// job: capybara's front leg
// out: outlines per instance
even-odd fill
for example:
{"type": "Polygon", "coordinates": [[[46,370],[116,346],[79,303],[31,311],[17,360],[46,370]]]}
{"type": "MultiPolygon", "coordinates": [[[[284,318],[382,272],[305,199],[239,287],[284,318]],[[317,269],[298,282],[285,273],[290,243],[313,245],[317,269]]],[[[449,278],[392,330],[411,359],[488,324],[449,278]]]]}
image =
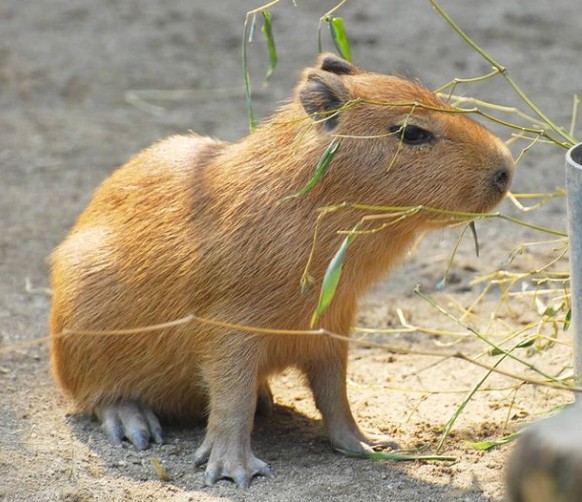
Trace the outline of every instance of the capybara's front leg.
{"type": "Polygon", "coordinates": [[[347,396],[346,387],[347,343],[339,341],[328,340],[329,346],[325,353],[329,356],[316,359],[310,362],[305,369],[315,400],[317,407],[320,411],[327,426],[333,448],[343,453],[353,455],[362,455],[373,451],[373,447],[395,447],[394,443],[387,438],[368,438],[361,431],[352,415],[347,396]]]}
{"type": "Polygon", "coordinates": [[[268,464],[254,456],[251,447],[251,435],[257,403],[257,373],[255,361],[249,361],[250,350],[241,354],[239,349],[225,358],[209,362],[205,370],[205,377],[208,383],[210,411],[205,439],[202,444],[195,453],[195,465],[207,464],[205,475],[205,482],[210,485],[223,478],[228,478],[234,481],[239,488],[247,488],[256,474],[273,478],[273,472],[268,464]]]}

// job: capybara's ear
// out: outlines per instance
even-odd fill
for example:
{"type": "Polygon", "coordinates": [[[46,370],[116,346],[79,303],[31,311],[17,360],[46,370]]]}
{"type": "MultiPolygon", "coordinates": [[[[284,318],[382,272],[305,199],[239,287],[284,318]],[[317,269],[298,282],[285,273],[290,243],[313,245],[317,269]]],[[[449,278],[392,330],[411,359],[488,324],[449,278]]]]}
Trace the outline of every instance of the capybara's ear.
{"type": "Polygon", "coordinates": [[[349,99],[349,95],[348,90],[338,75],[330,72],[319,70],[310,70],[304,75],[304,79],[299,89],[299,98],[306,112],[314,118],[314,120],[321,121],[325,129],[329,131],[333,130],[338,124],[337,110],[343,106],[349,99]]]}
{"type": "Polygon", "coordinates": [[[363,73],[362,69],[332,53],[322,53],[319,57],[315,66],[316,68],[339,75],[353,75],[363,73]]]}

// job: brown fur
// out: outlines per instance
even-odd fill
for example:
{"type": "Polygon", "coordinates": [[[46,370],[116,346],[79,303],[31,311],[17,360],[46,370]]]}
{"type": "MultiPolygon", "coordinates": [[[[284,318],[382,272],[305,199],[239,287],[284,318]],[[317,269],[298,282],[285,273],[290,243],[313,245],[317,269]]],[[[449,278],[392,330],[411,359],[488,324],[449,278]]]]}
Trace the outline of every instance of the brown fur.
{"type": "MultiPolygon", "coordinates": [[[[327,103],[330,93],[341,103],[358,98],[389,103],[417,103],[442,109],[449,108],[431,92],[412,82],[396,77],[369,73],[325,57],[305,71],[291,99],[254,133],[231,145],[193,134],[171,137],[139,153],[104,181],[66,239],[52,255],[53,304],[49,328],[53,335],[68,330],[108,330],[139,327],[180,318],[190,313],[233,323],[272,328],[306,329],[317,302],[318,288],[328,263],[343,239],[336,231],[351,229],[364,213],[348,210],[335,212],[323,220],[310,272],[317,284],[301,294],[300,281],[311,248],[317,208],[346,201],[395,206],[423,205],[454,210],[479,211],[491,209],[504,194],[491,183],[494,170],[504,166],[511,172],[511,157],[502,143],[483,127],[463,115],[415,107],[391,107],[359,103],[340,111],[330,131],[323,119],[338,108],[337,102],[327,103]],[[277,201],[304,186],[334,134],[381,138],[344,138],[323,179],[308,195],[277,205],[277,201]],[[438,139],[427,145],[409,146],[386,134],[389,126],[406,122],[433,131],[438,139]],[[306,117],[306,108],[323,122],[306,117]]],[[[336,447],[351,448],[341,436],[359,436],[345,396],[346,344],[317,337],[261,336],[226,331],[194,323],[158,332],[120,336],[69,336],[51,340],[52,369],[63,390],[84,410],[125,400],[137,400],[163,416],[188,419],[210,411],[208,433],[235,427],[224,423],[227,417],[240,420],[249,434],[253,419],[248,410],[257,401],[257,389],[271,375],[291,365],[305,371],[336,447]]],[[[357,239],[349,250],[339,291],[318,325],[338,333],[349,334],[359,297],[391,267],[421,232],[444,223],[433,223],[419,215],[383,232],[357,239]]]]}

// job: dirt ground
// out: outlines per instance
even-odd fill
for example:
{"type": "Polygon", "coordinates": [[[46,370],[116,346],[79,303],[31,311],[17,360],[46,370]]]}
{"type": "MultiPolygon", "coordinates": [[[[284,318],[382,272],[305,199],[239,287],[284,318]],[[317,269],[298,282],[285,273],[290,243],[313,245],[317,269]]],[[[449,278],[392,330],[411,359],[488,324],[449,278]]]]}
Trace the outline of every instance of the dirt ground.
{"type": "MultiPolygon", "coordinates": [[[[42,2],[0,1],[0,347],[13,346],[46,336],[50,300],[46,257],[63,237],[99,182],[131,154],[165,135],[191,130],[225,139],[235,139],[247,133],[240,55],[243,14],[259,2],[170,0],[82,1],[49,0],[42,2]],[[160,97],[129,92],[153,90],[172,91],[160,97]]],[[[10,501],[320,501],[498,501],[503,499],[503,471],[511,445],[480,453],[465,442],[497,438],[571,398],[566,394],[528,386],[522,387],[512,408],[513,381],[494,375],[483,392],[473,399],[456,425],[443,453],[456,457],[455,462],[379,462],[348,458],[332,451],[310,396],[298,377],[290,372],[273,381],[276,406],[273,417],[257,420],[253,438],[255,453],[274,466],[276,480],[256,479],[249,491],[238,491],[226,480],[205,488],[201,470],[192,466],[192,453],[203,438],[203,427],[166,429],[167,443],[143,452],[108,444],[95,421],[72,414],[72,405],[58,393],[50,377],[46,344],[0,352],[0,499],[10,501]],[[153,465],[159,462],[172,479],[164,482],[153,465]]],[[[528,0],[480,2],[442,1],[443,6],[479,43],[502,62],[536,102],[559,124],[569,125],[573,94],[581,92],[582,69],[578,63],[582,49],[576,0],[528,0]]],[[[364,429],[390,434],[403,448],[435,447],[444,426],[469,389],[483,376],[485,370],[450,359],[435,364],[435,359],[353,347],[349,371],[349,391],[354,413],[364,429]]],[[[353,1],[342,9],[356,62],[367,69],[415,75],[433,89],[454,78],[486,74],[490,66],[458,38],[426,1],[353,1]]],[[[459,329],[411,292],[417,284],[449,308],[453,299],[466,306],[478,295],[481,286],[469,284],[476,274],[495,271],[518,243],[545,238],[534,232],[496,220],[480,223],[481,257],[475,258],[469,239],[463,240],[446,293],[435,290],[459,231],[450,229],[428,237],[411,258],[372,291],[362,304],[358,325],[371,328],[400,327],[397,309],[418,326],[459,329]]],[[[273,10],[280,64],[268,89],[260,86],[268,54],[259,38],[250,50],[257,114],[262,118],[289,94],[300,68],[312,63],[317,52],[317,20],[334,2],[299,2],[296,8],[289,1],[273,10]]],[[[541,144],[520,163],[513,191],[547,192],[563,184],[563,150],[541,144]]],[[[566,201],[559,199],[534,213],[520,214],[506,201],[501,209],[531,221],[564,229],[566,201]]],[[[373,339],[415,348],[437,349],[456,339],[407,332],[399,335],[375,335],[373,339]]],[[[462,88],[461,92],[514,106],[518,99],[502,80],[475,88],[462,88]]],[[[569,365],[568,350],[560,349],[530,358],[532,362],[552,372],[569,365]]],[[[453,348],[475,355],[485,348],[469,336],[453,348]]],[[[543,251],[517,260],[523,270],[544,263],[543,251]]],[[[496,299],[493,294],[480,309],[483,320],[496,299]]],[[[516,303],[515,323],[531,314],[516,303]]],[[[506,365],[509,370],[524,372],[523,367],[506,365]]],[[[483,356],[490,365],[497,359],[483,356]]]]}

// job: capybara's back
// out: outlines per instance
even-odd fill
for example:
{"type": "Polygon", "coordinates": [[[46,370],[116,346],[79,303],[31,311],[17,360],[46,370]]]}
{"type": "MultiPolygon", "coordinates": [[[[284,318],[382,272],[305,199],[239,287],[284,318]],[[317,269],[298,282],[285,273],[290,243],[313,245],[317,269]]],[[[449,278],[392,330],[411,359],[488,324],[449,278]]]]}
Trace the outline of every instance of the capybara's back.
{"type": "MultiPolygon", "coordinates": [[[[104,182],[66,240],[57,248],[52,257],[53,306],[51,314],[51,333],[56,334],[67,328],[78,330],[109,330],[144,326],[178,318],[193,311],[205,311],[202,305],[210,300],[208,287],[215,278],[210,270],[199,266],[199,254],[204,253],[201,236],[208,232],[213,222],[196,218],[196,190],[203,190],[202,174],[206,163],[223,148],[222,143],[193,135],[171,137],[136,156],[104,182]]],[[[199,336],[172,330],[129,336],[86,336],[54,339],[52,343],[53,370],[63,388],[86,410],[136,396],[163,414],[186,416],[200,410],[201,403],[191,398],[199,394],[200,380],[186,370],[192,350],[203,342],[199,336]]]]}
{"type": "MultiPolygon", "coordinates": [[[[320,221],[315,242],[314,235],[319,207],[348,202],[390,206],[422,206],[469,212],[487,211],[498,203],[510,185],[512,158],[502,142],[479,124],[454,111],[421,85],[398,77],[368,73],[332,55],[322,55],[315,66],[305,70],[292,98],[254,133],[232,145],[196,135],[174,136],[141,152],[104,181],[70,233],[52,256],[51,354],[54,373],[61,386],[81,408],[98,414],[109,437],[116,443],[126,437],[140,449],[163,439],[158,417],[187,420],[208,414],[207,436],[195,455],[195,463],[208,462],[205,478],[209,484],[225,476],[246,487],[255,474],[272,475],[269,466],[251,454],[250,435],[255,411],[269,412],[272,400],[267,378],[290,365],[304,371],[336,449],[356,454],[368,451],[375,444],[360,432],[350,412],[345,390],[347,343],[320,336],[303,336],[251,334],[228,328],[192,322],[139,332],[139,328],[177,320],[191,314],[236,325],[293,330],[308,330],[319,292],[316,286],[300,290],[307,263],[315,285],[320,284],[328,263],[345,236],[337,232],[351,230],[366,213],[355,209],[336,210],[320,221]],[[284,199],[304,187],[333,138],[341,140],[326,173],[312,189],[301,197],[284,199]],[[130,334],[86,334],[81,333],[134,329],[130,334]]],[[[434,218],[430,212],[421,212],[356,239],[349,250],[339,288],[318,325],[334,332],[349,335],[358,299],[402,254],[423,231],[447,225],[442,216],[434,218]]],[[[379,229],[372,219],[360,229],[379,229]]]]}

